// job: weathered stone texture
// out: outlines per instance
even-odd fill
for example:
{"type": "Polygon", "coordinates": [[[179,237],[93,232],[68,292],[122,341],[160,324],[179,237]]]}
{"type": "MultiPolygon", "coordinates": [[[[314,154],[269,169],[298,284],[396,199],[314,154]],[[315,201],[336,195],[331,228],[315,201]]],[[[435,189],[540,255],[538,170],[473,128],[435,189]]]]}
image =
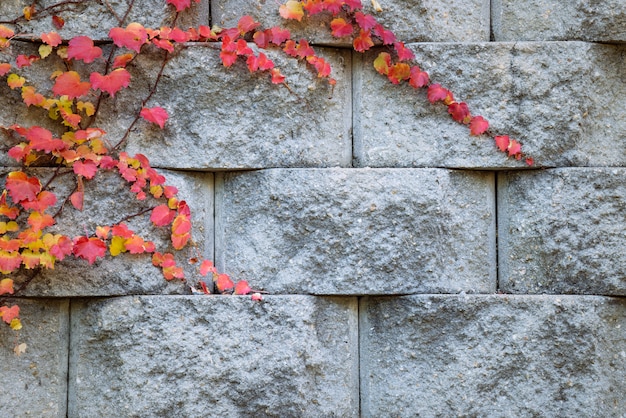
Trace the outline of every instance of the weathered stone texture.
{"type": "Polygon", "coordinates": [[[543,171],[516,173],[503,173],[499,175],[498,202],[500,287],[506,292],[521,293],[561,293],[626,295],[626,277],[624,271],[626,260],[624,246],[626,239],[626,185],[624,181],[626,170],[622,168],[563,168],[543,171]]]}
{"type": "MultiPolygon", "coordinates": [[[[21,293],[20,296],[93,296],[134,294],[189,293],[189,288],[178,281],[167,282],[159,269],[152,265],[150,254],[138,255],[122,254],[115,257],[108,256],[91,265],[85,260],[78,260],[71,257],[56,263],[54,270],[41,270],[21,293]]],[[[45,232],[62,233],[71,237],[95,233],[96,226],[116,225],[127,217],[141,212],[165,201],[147,200],[140,203],[129,190],[130,185],[113,172],[100,174],[90,181],[85,181],[85,199],[83,212],[77,212],[68,202],[56,223],[45,232]]],[[[187,264],[187,258],[197,256],[197,252],[204,257],[213,259],[213,175],[209,173],[185,173],[162,170],[168,184],[176,186],[179,190],[179,197],[187,201],[192,211],[193,236],[199,247],[182,251],[178,255],[179,264],[185,268],[191,283],[195,282],[193,275],[197,267],[187,264]]],[[[159,251],[172,251],[169,228],[155,228],[149,220],[150,211],[141,216],[131,217],[125,221],[129,228],[145,239],[154,241],[159,251]]],[[[58,201],[54,208],[48,209],[47,213],[54,214],[70,193],[75,183],[62,175],[61,180],[51,184],[50,191],[56,193],[58,201]]],[[[27,270],[13,275],[17,287],[31,276],[32,272],[27,270]]],[[[31,175],[40,174],[42,183],[46,183],[53,169],[33,169],[31,175]]],[[[3,180],[9,169],[0,170],[3,180]]]]}
{"type": "Polygon", "coordinates": [[[69,330],[69,304],[67,300],[27,299],[10,299],[2,301],[1,305],[7,304],[11,306],[18,304],[23,328],[18,332],[13,331],[3,323],[0,324],[0,376],[2,376],[2,391],[0,391],[0,415],[4,417],[66,417],[67,383],[67,369],[69,330]],[[14,355],[14,346],[23,343],[27,345],[25,352],[18,356],[14,355]]]}
{"type": "Polygon", "coordinates": [[[395,170],[391,169],[275,169],[252,172],[224,174],[223,181],[216,179],[216,261],[220,269],[273,293],[366,294],[425,292],[495,292],[495,245],[493,175],[489,173],[449,171],[440,169],[395,170]]]}
{"type": "MultiPolygon", "coordinates": [[[[376,13],[369,1],[363,1],[364,12],[373,16],[388,29],[392,30],[400,41],[407,42],[468,42],[489,41],[490,33],[490,3],[486,0],[465,0],[452,3],[440,0],[411,0],[409,1],[388,1],[380,2],[384,12],[376,13]]],[[[251,16],[265,27],[281,26],[289,29],[295,39],[306,38],[317,44],[352,45],[352,38],[334,38],[329,27],[332,17],[327,13],[305,18],[300,22],[282,19],[278,12],[281,2],[242,0],[221,0],[211,2],[211,14],[215,24],[225,27],[234,27],[242,15],[247,14],[251,16]]]]}
{"type": "Polygon", "coordinates": [[[571,0],[567,1],[551,0],[497,0],[492,3],[492,11],[493,33],[496,41],[514,41],[529,40],[542,41],[565,40],[578,40],[598,42],[626,42],[626,3],[622,0],[571,0]]]}
{"type": "MultiPolygon", "coordinates": [[[[0,5],[0,20],[9,21],[22,16],[24,7],[34,5],[41,18],[35,18],[29,22],[24,19],[19,19],[13,27],[20,34],[33,34],[37,36],[53,30],[57,32],[66,40],[76,36],[88,36],[94,39],[107,39],[110,28],[117,27],[125,27],[132,22],[137,22],[149,28],[157,29],[163,26],[170,26],[174,23],[175,8],[164,0],[144,0],[131,2],[126,0],[90,0],[65,2],[57,0],[1,0],[0,5]],[[60,29],[53,26],[51,16],[61,16],[65,21],[64,27],[60,29]],[[128,4],[133,4],[129,12],[128,4]],[[60,7],[51,7],[58,4],[60,7]]],[[[176,21],[176,25],[184,29],[209,24],[209,9],[208,0],[202,0],[198,3],[191,1],[191,8],[182,12],[176,21]]]]}
{"type": "Polygon", "coordinates": [[[253,302],[249,297],[152,296],[88,301],[73,306],[70,365],[69,416],[297,416],[358,417],[357,299],[266,296],[262,302],[253,302]]]}
{"type": "Polygon", "coordinates": [[[468,416],[518,417],[523,416],[583,416],[622,417],[626,406],[626,351],[626,305],[622,299],[587,296],[434,296],[423,295],[392,298],[366,298],[360,306],[361,354],[361,401],[363,417],[468,416]]]}
{"type": "MultiPolygon", "coordinates": [[[[623,58],[626,47],[575,42],[535,43],[442,44],[411,44],[421,68],[429,72],[432,80],[453,91],[457,100],[466,101],[472,113],[482,115],[488,119],[495,134],[506,134],[521,141],[525,150],[538,164],[546,166],[610,166],[626,164],[626,62],[623,58]]],[[[506,158],[504,153],[497,152],[493,140],[485,136],[471,137],[468,128],[452,120],[443,104],[429,104],[425,90],[416,91],[408,86],[392,86],[371,67],[377,53],[370,53],[362,62],[356,59],[354,133],[356,163],[360,166],[393,167],[432,166],[477,168],[523,166],[506,158]]]]}
{"type": "MultiPolygon", "coordinates": [[[[251,74],[242,61],[229,68],[224,68],[219,58],[219,46],[209,44],[188,47],[170,61],[149,106],[163,106],[171,116],[164,130],[142,123],[131,133],[127,149],[130,153],[141,152],[149,157],[155,166],[175,168],[212,169],[253,168],[283,166],[349,166],[351,158],[351,109],[350,54],[340,51],[321,51],[333,66],[337,84],[334,89],[310,71],[303,62],[287,58],[276,51],[265,51],[287,77],[290,89],[272,84],[268,73],[251,74]]],[[[137,92],[121,92],[117,101],[108,103],[99,122],[106,127],[113,137],[120,137],[131,122],[137,105],[137,92]]],[[[153,83],[160,65],[158,60],[145,57],[136,66],[134,87],[146,90],[148,82],[153,83]]]]}

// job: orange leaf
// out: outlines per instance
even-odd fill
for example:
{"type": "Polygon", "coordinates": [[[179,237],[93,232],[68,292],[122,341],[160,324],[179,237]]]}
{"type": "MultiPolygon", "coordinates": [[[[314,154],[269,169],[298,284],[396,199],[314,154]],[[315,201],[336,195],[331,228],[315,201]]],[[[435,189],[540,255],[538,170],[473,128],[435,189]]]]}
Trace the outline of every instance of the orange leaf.
{"type": "Polygon", "coordinates": [[[245,295],[249,294],[252,290],[249,286],[248,282],[243,280],[240,280],[236,285],[234,290],[234,294],[237,295],[245,295]]]}
{"type": "Polygon", "coordinates": [[[301,21],[304,15],[303,6],[301,2],[294,0],[289,0],[284,4],[280,6],[279,11],[280,16],[286,19],[294,19],[298,21],[301,21]]]}
{"type": "Polygon", "coordinates": [[[37,195],[41,190],[42,186],[38,178],[34,177],[28,177],[24,172],[18,171],[16,172],[10,172],[6,178],[6,184],[5,186],[14,202],[20,202],[26,200],[30,201],[36,199],[37,195]]]}
{"type": "Polygon", "coordinates": [[[1,306],[0,309],[0,317],[2,317],[3,321],[7,323],[8,324],[10,324],[13,319],[18,317],[19,315],[20,309],[18,305],[15,305],[11,307],[5,306],[1,306]]]}
{"type": "Polygon", "coordinates": [[[14,293],[13,284],[13,280],[11,279],[3,279],[1,280],[0,281],[0,295],[5,294],[12,294],[14,293]]]}
{"type": "Polygon", "coordinates": [[[221,293],[231,290],[234,288],[234,284],[227,274],[219,274],[216,280],[215,281],[217,290],[221,293]]]}
{"type": "Polygon", "coordinates": [[[50,32],[41,34],[41,41],[53,47],[55,47],[61,44],[62,40],[60,36],[57,32],[53,31],[50,32]]]}

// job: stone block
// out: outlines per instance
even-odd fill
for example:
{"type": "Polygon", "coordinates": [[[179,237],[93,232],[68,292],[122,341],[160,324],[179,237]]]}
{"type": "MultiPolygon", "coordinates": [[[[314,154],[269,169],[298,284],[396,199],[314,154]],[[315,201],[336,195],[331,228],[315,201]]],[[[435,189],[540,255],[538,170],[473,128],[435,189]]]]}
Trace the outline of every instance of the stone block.
{"type": "MultiPolygon", "coordinates": [[[[12,274],[18,288],[27,283],[19,296],[43,296],[47,297],[74,296],[96,296],[134,294],[189,293],[189,287],[176,280],[167,283],[159,269],[152,265],[150,254],[134,255],[127,253],[114,257],[109,256],[97,260],[92,266],[84,259],[67,258],[56,263],[54,269],[26,270],[12,274]]],[[[68,202],[57,218],[57,224],[48,228],[45,232],[62,233],[71,237],[95,234],[96,226],[114,225],[123,221],[140,236],[154,242],[158,251],[173,251],[170,242],[170,228],[155,228],[149,220],[149,211],[140,216],[133,216],[164,202],[151,199],[139,202],[129,190],[129,185],[114,172],[104,172],[85,183],[85,198],[83,212],[76,211],[68,202]]],[[[188,263],[190,257],[202,256],[213,259],[213,175],[209,173],[185,173],[168,170],[161,170],[168,183],[179,188],[179,197],[188,203],[192,212],[192,237],[198,245],[181,251],[177,255],[178,264],[184,267],[191,284],[201,277],[196,274],[197,267],[188,263]]],[[[53,215],[69,195],[76,181],[67,175],[60,177],[50,184],[49,190],[57,194],[57,204],[46,212],[53,215]]],[[[39,174],[44,185],[51,176],[53,169],[40,168],[31,170],[31,175],[39,174]]],[[[6,175],[11,169],[0,169],[3,187],[6,175]]]]}
{"type": "Polygon", "coordinates": [[[67,377],[69,334],[69,301],[61,299],[14,299],[3,300],[0,304],[12,306],[16,304],[20,306],[20,316],[23,328],[17,332],[10,329],[4,322],[0,324],[0,374],[3,380],[3,388],[0,394],[0,415],[7,417],[66,417],[67,393],[67,377]],[[17,344],[26,344],[26,351],[18,356],[13,351],[17,344]]]}
{"type": "MultiPolygon", "coordinates": [[[[439,0],[429,0],[425,1],[412,0],[408,1],[388,1],[380,2],[384,11],[376,13],[369,1],[363,1],[364,13],[371,14],[388,29],[393,31],[399,40],[405,42],[472,42],[489,41],[490,33],[490,2],[485,0],[465,0],[452,3],[439,0]]],[[[242,15],[246,14],[251,16],[265,27],[280,26],[289,29],[296,39],[304,38],[318,44],[348,46],[352,44],[352,38],[335,38],[331,35],[330,24],[332,17],[327,13],[304,18],[301,22],[282,19],[279,14],[279,6],[286,2],[258,2],[250,0],[222,0],[211,2],[211,14],[215,24],[224,27],[234,27],[242,15]]]]}
{"type": "Polygon", "coordinates": [[[626,304],[623,299],[591,296],[419,295],[393,298],[381,297],[363,299],[360,308],[361,413],[363,417],[468,416],[518,417],[523,416],[586,416],[621,417],[625,408],[626,376],[626,304]]]}
{"type": "MultiPolygon", "coordinates": [[[[540,166],[617,166],[626,164],[626,83],[626,63],[623,59],[626,46],[605,45],[577,42],[519,43],[416,44],[411,47],[421,68],[430,74],[432,81],[452,90],[457,100],[467,102],[472,114],[484,116],[489,121],[494,135],[508,135],[524,143],[524,149],[540,166]]],[[[354,149],[357,166],[394,167],[433,166],[444,167],[481,168],[525,167],[524,163],[510,160],[496,148],[493,139],[486,136],[474,137],[469,135],[469,129],[451,119],[444,104],[429,104],[425,89],[416,91],[407,85],[394,87],[371,66],[377,53],[370,53],[360,61],[355,58],[355,82],[354,149]]]]}
{"type": "Polygon", "coordinates": [[[596,42],[626,42],[626,4],[621,0],[602,1],[598,0],[571,0],[566,2],[555,0],[497,0],[492,3],[492,20],[494,37],[496,41],[515,41],[532,40],[536,41],[577,40],[596,42]]]}
{"type": "MultiPolygon", "coordinates": [[[[16,31],[23,35],[33,34],[37,36],[55,30],[66,40],[76,36],[88,36],[94,39],[107,39],[110,28],[117,27],[125,27],[132,22],[138,22],[148,28],[158,29],[163,26],[172,26],[176,13],[175,8],[164,0],[143,0],[139,2],[129,2],[125,0],[119,0],[68,2],[53,0],[39,0],[34,3],[36,12],[30,22],[19,18],[12,27],[16,31]],[[61,29],[54,26],[51,18],[54,14],[64,19],[65,23],[61,29]]],[[[209,9],[208,0],[202,0],[198,3],[191,1],[191,8],[182,12],[176,20],[176,25],[184,29],[209,24],[209,9]]],[[[24,7],[32,5],[34,1],[26,0],[3,0],[0,4],[0,20],[7,22],[22,16],[24,7]]]]}
{"type": "Polygon", "coordinates": [[[357,298],[318,298],[298,296],[265,296],[262,302],[254,302],[249,297],[191,296],[144,296],[84,301],[73,306],[69,388],[69,416],[316,416],[357,417],[359,405],[358,384],[357,298]]]}
{"type": "Polygon", "coordinates": [[[502,291],[516,293],[562,293],[616,295],[626,295],[626,278],[624,272],[626,256],[623,250],[626,240],[626,185],[623,180],[626,173],[624,168],[563,168],[520,173],[503,173],[498,175],[499,284],[502,291]]]}
{"type": "Polygon", "coordinates": [[[495,292],[494,174],[483,172],[464,172],[435,169],[337,169],[278,169],[238,173],[226,173],[216,179],[216,262],[221,270],[272,293],[319,294],[367,294],[429,292],[434,293],[495,292]]]}
{"type": "MultiPolygon", "coordinates": [[[[212,44],[190,46],[171,59],[148,106],[162,106],[171,115],[164,130],[143,121],[132,130],[127,147],[129,153],[141,152],[150,157],[155,166],[204,170],[293,166],[349,166],[351,162],[351,97],[350,56],[348,52],[333,50],[321,50],[333,67],[337,84],[334,89],[310,71],[303,62],[299,62],[273,50],[265,51],[287,78],[288,88],[272,84],[268,73],[251,74],[242,61],[229,68],[224,68],[219,58],[219,47],[212,44]]],[[[106,103],[99,121],[113,138],[120,138],[132,121],[137,107],[137,93],[130,91],[120,92],[119,99],[106,103]]],[[[148,82],[154,83],[160,63],[156,58],[147,56],[138,62],[133,85],[141,91],[147,91],[148,82]]]]}

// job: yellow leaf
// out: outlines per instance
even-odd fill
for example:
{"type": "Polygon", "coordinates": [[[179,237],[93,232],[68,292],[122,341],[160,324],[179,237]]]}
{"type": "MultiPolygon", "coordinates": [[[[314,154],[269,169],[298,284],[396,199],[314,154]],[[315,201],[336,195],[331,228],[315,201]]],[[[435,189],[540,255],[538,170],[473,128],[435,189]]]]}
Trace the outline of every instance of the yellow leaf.
{"type": "Polygon", "coordinates": [[[125,243],[125,238],[118,236],[113,236],[111,241],[110,248],[110,253],[112,256],[116,256],[123,252],[127,251],[126,250],[124,243],[125,243]]]}
{"type": "Polygon", "coordinates": [[[21,88],[24,84],[26,80],[22,77],[21,77],[14,73],[11,73],[7,78],[7,83],[11,89],[21,88]]]}
{"type": "Polygon", "coordinates": [[[39,54],[42,59],[43,59],[50,55],[53,49],[53,47],[49,45],[45,44],[41,44],[39,48],[39,54]]]}
{"type": "Polygon", "coordinates": [[[13,318],[9,324],[12,329],[17,331],[18,330],[19,330],[23,327],[19,318],[13,318]]]}
{"type": "Polygon", "coordinates": [[[57,49],[57,54],[60,58],[65,59],[69,58],[68,57],[68,47],[66,46],[62,46],[57,49]]]}
{"type": "Polygon", "coordinates": [[[90,102],[85,102],[79,101],[77,104],[77,109],[80,111],[84,111],[87,116],[92,116],[95,112],[95,106],[90,102]]]}

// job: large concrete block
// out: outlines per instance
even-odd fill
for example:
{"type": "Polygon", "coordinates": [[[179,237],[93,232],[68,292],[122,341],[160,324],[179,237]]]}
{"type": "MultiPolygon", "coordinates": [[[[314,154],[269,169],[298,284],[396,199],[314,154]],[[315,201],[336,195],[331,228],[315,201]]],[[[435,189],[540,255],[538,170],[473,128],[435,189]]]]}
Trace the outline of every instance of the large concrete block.
{"type": "MultiPolygon", "coordinates": [[[[24,289],[19,292],[19,296],[85,296],[138,294],[189,293],[189,288],[178,280],[167,282],[159,269],[152,265],[150,254],[136,255],[126,253],[115,257],[108,256],[90,265],[86,260],[69,258],[56,263],[54,270],[25,270],[12,275],[18,289],[28,281],[24,289]]],[[[154,242],[158,251],[173,251],[170,242],[171,229],[154,227],[149,220],[151,207],[165,202],[151,199],[139,202],[129,190],[130,186],[114,172],[104,173],[85,183],[85,199],[83,212],[77,212],[68,202],[57,219],[57,224],[49,228],[47,232],[62,233],[72,237],[95,233],[96,226],[114,225],[124,220],[128,227],[144,238],[154,242]]],[[[189,258],[199,256],[213,259],[213,175],[209,173],[186,173],[162,170],[169,184],[179,188],[179,197],[187,201],[192,211],[192,237],[197,244],[178,253],[178,262],[186,271],[191,283],[201,278],[196,271],[198,267],[188,263],[189,258]]],[[[75,180],[65,174],[49,185],[49,190],[57,194],[57,205],[46,212],[54,214],[69,195],[75,185],[75,180]]],[[[33,169],[32,174],[39,174],[44,185],[51,176],[54,169],[33,169]]],[[[2,187],[8,169],[0,169],[2,187]]]]}
{"type": "Polygon", "coordinates": [[[622,417],[625,409],[626,375],[626,304],[623,299],[587,296],[442,296],[423,295],[392,298],[367,298],[360,305],[361,401],[362,417],[469,416],[502,417],[547,416],[622,417]]]}
{"type": "Polygon", "coordinates": [[[358,384],[357,305],[356,298],[319,298],[296,296],[266,296],[262,302],[254,302],[249,297],[149,296],[85,301],[73,306],[69,390],[69,416],[185,416],[189,417],[294,416],[357,417],[359,405],[358,384]]]}
{"type": "Polygon", "coordinates": [[[623,168],[564,168],[541,171],[518,173],[503,173],[498,175],[499,284],[505,292],[522,293],[570,293],[583,294],[626,295],[626,277],[623,269],[626,264],[626,254],[623,249],[626,242],[626,186],[624,179],[626,172],[623,168]]]}
{"type": "MultiPolygon", "coordinates": [[[[524,151],[533,156],[537,164],[545,166],[609,166],[626,164],[626,64],[623,58],[626,47],[575,42],[548,43],[411,44],[422,69],[428,71],[433,81],[453,91],[457,100],[466,101],[472,114],[480,114],[490,121],[492,132],[497,135],[509,135],[524,143],[524,151]]],[[[441,102],[434,105],[429,103],[424,89],[417,91],[408,86],[393,86],[372,68],[376,53],[366,54],[363,61],[355,60],[355,107],[354,128],[355,156],[358,166],[395,167],[429,166],[482,168],[523,167],[525,163],[507,160],[505,154],[498,151],[492,138],[485,136],[471,137],[467,127],[452,120],[441,102]]]]}
{"type": "MultiPolygon", "coordinates": [[[[486,0],[465,0],[452,3],[439,0],[388,1],[380,2],[384,12],[376,13],[369,1],[363,1],[364,12],[375,16],[378,22],[394,32],[399,40],[406,42],[470,42],[489,41],[490,33],[490,3],[486,0]]],[[[211,2],[211,14],[213,23],[225,27],[234,27],[242,15],[247,14],[262,23],[264,27],[281,26],[289,29],[295,39],[299,39],[303,37],[317,43],[347,46],[352,44],[352,38],[334,38],[329,27],[332,17],[329,12],[305,18],[300,22],[282,19],[279,14],[279,6],[286,1],[273,2],[246,0],[222,0],[211,2]]]]}
{"type": "Polygon", "coordinates": [[[551,0],[497,0],[492,3],[492,20],[494,37],[496,41],[508,41],[531,40],[543,41],[562,40],[579,40],[599,42],[626,42],[626,3],[622,0],[611,0],[607,1],[593,0],[571,0],[567,1],[551,0]]]}
{"type": "MultiPolygon", "coordinates": [[[[334,89],[310,71],[305,64],[274,50],[265,51],[287,77],[288,88],[272,84],[268,73],[251,74],[242,61],[229,68],[223,67],[219,58],[219,46],[212,44],[188,46],[171,59],[148,106],[163,106],[170,116],[164,130],[144,122],[136,125],[130,135],[127,150],[132,153],[141,152],[150,157],[155,166],[206,170],[213,169],[253,168],[291,166],[349,166],[351,162],[351,106],[350,55],[346,51],[319,50],[333,67],[337,83],[334,89]]],[[[115,101],[110,101],[104,106],[98,123],[104,126],[111,138],[120,138],[131,123],[138,108],[137,91],[147,92],[156,78],[161,62],[155,57],[146,56],[136,64],[132,86],[138,90],[120,92],[115,101]]]]}
{"type": "Polygon", "coordinates": [[[4,417],[66,417],[68,352],[69,340],[69,301],[60,299],[15,299],[2,300],[2,305],[6,303],[11,306],[16,304],[20,306],[20,317],[24,328],[17,332],[13,331],[4,323],[0,324],[0,374],[3,380],[2,389],[0,393],[0,414],[4,417]],[[18,356],[14,352],[14,347],[18,344],[26,344],[26,351],[18,356]]]}
{"type": "Polygon", "coordinates": [[[275,169],[255,172],[227,173],[216,179],[216,264],[224,271],[272,293],[365,294],[428,292],[495,292],[495,247],[493,174],[481,172],[462,172],[437,169],[275,169]]]}
{"type": "MultiPolygon", "coordinates": [[[[147,27],[157,29],[163,26],[172,26],[175,20],[175,8],[164,0],[152,0],[130,1],[123,0],[87,1],[38,0],[34,2],[30,0],[1,0],[0,5],[0,20],[7,22],[23,16],[23,8],[34,4],[36,12],[32,20],[18,19],[12,27],[19,33],[23,35],[33,34],[38,36],[42,33],[57,31],[65,40],[77,36],[88,36],[94,39],[107,39],[110,28],[117,27],[125,27],[132,22],[137,22],[147,27]],[[64,26],[60,29],[54,26],[50,18],[55,15],[61,17],[65,22],[64,26]]],[[[208,0],[202,0],[198,3],[191,1],[191,8],[181,12],[176,21],[176,26],[185,29],[209,24],[209,9],[208,0]]]]}

